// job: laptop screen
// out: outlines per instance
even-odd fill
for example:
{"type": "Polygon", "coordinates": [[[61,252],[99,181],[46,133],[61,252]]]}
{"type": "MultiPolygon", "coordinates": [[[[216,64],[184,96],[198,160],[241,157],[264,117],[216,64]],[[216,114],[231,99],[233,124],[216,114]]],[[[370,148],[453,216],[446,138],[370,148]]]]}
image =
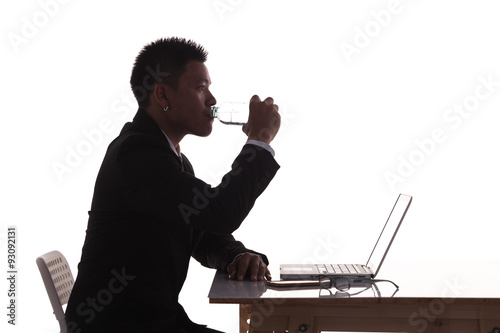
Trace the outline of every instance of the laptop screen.
{"type": "Polygon", "coordinates": [[[375,276],[376,276],[382,264],[389,249],[412,200],[411,196],[403,194],[400,194],[391,212],[379,237],[367,262],[367,266],[370,267],[375,276]]]}

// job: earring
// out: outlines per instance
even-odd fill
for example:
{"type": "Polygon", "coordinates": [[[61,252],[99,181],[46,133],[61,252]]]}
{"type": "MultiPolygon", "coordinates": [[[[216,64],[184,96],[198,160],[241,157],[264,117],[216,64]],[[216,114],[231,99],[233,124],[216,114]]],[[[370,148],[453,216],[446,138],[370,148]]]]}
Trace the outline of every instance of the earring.
{"type": "Polygon", "coordinates": [[[163,109],[164,112],[167,112],[169,108],[169,106],[165,106],[163,109]]]}

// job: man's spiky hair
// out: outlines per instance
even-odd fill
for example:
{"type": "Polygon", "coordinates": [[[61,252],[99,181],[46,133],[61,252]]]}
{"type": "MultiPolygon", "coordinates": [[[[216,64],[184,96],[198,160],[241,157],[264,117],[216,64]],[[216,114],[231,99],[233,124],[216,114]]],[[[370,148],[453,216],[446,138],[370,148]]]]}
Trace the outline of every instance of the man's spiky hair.
{"type": "Polygon", "coordinates": [[[131,87],[140,107],[147,107],[149,102],[149,95],[157,83],[163,83],[168,85],[175,89],[177,88],[179,77],[185,72],[187,63],[192,60],[205,62],[207,58],[208,52],[200,45],[191,40],[177,37],[172,37],[168,38],[161,38],[145,46],[138,55],[135,60],[130,80],[131,87]]]}

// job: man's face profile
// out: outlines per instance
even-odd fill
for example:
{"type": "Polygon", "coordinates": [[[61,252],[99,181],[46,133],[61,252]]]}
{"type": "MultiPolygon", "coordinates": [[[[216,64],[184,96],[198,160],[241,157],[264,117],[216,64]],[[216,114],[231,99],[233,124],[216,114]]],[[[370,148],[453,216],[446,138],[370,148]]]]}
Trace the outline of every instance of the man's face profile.
{"type": "Polygon", "coordinates": [[[186,134],[191,134],[204,137],[209,135],[212,130],[213,119],[210,114],[210,107],[216,103],[216,99],[212,94],[209,89],[211,82],[208,70],[204,63],[199,61],[191,61],[186,64],[186,70],[179,78],[178,84],[176,89],[172,89],[168,97],[170,108],[167,112],[171,118],[171,120],[180,130],[183,129],[186,134]]]}

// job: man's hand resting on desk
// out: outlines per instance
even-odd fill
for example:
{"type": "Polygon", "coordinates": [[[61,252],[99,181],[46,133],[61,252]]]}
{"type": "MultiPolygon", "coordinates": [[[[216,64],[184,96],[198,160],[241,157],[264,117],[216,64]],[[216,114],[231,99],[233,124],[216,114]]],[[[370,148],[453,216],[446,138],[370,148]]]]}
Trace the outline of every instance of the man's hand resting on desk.
{"type": "Polygon", "coordinates": [[[265,278],[271,281],[271,275],[266,264],[262,260],[260,256],[255,254],[249,253],[248,252],[241,255],[237,256],[235,260],[230,264],[229,264],[227,268],[229,276],[229,279],[233,280],[236,279],[242,281],[245,277],[249,277],[253,281],[261,281],[265,278]]]}

